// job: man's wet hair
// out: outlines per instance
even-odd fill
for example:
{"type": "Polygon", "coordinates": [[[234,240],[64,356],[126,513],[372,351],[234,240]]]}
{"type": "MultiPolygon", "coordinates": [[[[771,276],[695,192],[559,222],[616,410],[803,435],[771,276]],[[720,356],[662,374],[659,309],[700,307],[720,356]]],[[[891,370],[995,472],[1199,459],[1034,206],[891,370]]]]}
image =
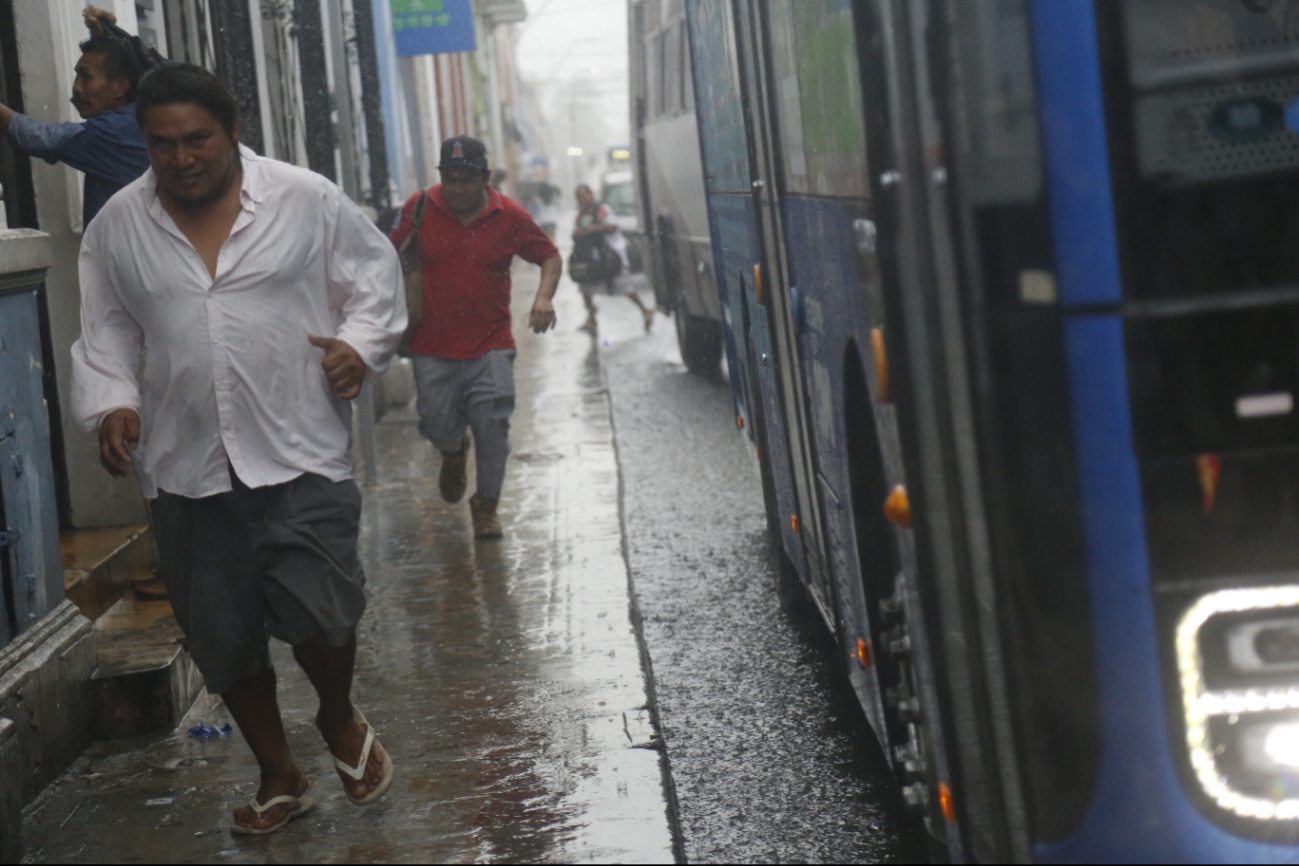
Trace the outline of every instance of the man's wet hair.
{"type": "Polygon", "coordinates": [[[95,36],[79,44],[79,49],[83,54],[92,52],[100,54],[104,60],[104,72],[110,80],[126,79],[131,83],[127,96],[128,102],[136,100],[139,84],[144,71],[133,49],[125,40],[109,36],[95,36]]]}
{"type": "Polygon", "coordinates": [[[149,72],[141,79],[136,100],[136,118],[142,129],[148,111],[156,106],[186,103],[194,103],[202,106],[218,120],[227,134],[233,135],[239,127],[239,109],[234,96],[222,80],[206,69],[189,63],[168,63],[149,72]]]}

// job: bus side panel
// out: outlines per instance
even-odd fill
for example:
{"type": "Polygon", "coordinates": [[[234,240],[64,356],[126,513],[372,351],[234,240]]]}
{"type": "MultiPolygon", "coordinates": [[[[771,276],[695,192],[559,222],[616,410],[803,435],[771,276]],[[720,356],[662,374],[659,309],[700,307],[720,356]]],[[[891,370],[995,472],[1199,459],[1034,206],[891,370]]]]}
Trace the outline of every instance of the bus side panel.
{"type": "MultiPolygon", "coordinates": [[[[777,380],[776,361],[766,308],[757,299],[753,267],[761,262],[757,218],[750,189],[751,168],[744,113],[741,105],[733,21],[728,2],[688,2],[686,8],[689,23],[697,117],[714,252],[714,268],[723,311],[723,327],[737,409],[761,401],[765,421],[766,451],[758,456],[770,467],[776,501],[775,514],[797,514],[792,469],[777,380]],[[750,366],[757,371],[757,383],[749,383],[746,371],[750,366]],[[744,334],[746,311],[749,331],[744,334]]],[[[783,548],[804,584],[809,578],[801,539],[787,520],[778,523],[783,548]]]]}
{"type": "MultiPolygon", "coordinates": [[[[776,496],[776,514],[783,515],[797,513],[793,478],[787,435],[783,427],[774,348],[766,308],[758,303],[753,278],[753,266],[758,260],[758,227],[752,198],[746,195],[710,195],[710,208],[714,215],[716,246],[720,259],[718,266],[723,276],[719,282],[726,292],[724,304],[731,314],[724,322],[728,342],[734,345],[735,363],[743,363],[747,368],[750,355],[757,373],[756,390],[750,392],[754,401],[761,400],[768,452],[759,456],[770,466],[776,496]],[[742,310],[747,304],[749,332],[744,334],[742,310]]],[[[807,568],[801,540],[788,521],[779,520],[779,526],[783,548],[803,581],[807,581],[807,568]]],[[[732,366],[732,387],[737,389],[746,378],[736,377],[732,366]]]]}
{"type": "Polygon", "coordinates": [[[697,113],[706,186],[710,193],[749,193],[751,176],[747,136],[739,86],[731,11],[728,3],[690,1],[687,5],[697,113]]]}
{"type": "MultiPolygon", "coordinates": [[[[743,307],[740,302],[742,284],[735,274],[726,272],[715,195],[728,189],[746,191],[748,185],[733,178],[747,175],[747,151],[742,112],[733,81],[733,56],[724,4],[685,3],[685,24],[689,37],[691,85],[694,93],[697,157],[700,161],[711,250],[700,252],[709,254],[718,311],[732,388],[736,416],[747,421],[749,438],[756,442],[759,434],[754,428],[753,397],[743,347],[737,344],[735,331],[741,327],[743,307]],[[729,185],[718,180],[724,177],[733,179],[729,185]]],[[[728,226],[730,242],[733,247],[745,233],[728,226]]]]}
{"type": "MultiPolygon", "coordinates": [[[[818,457],[818,484],[822,498],[827,547],[837,594],[848,673],[869,720],[884,743],[888,742],[878,681],[868,652],[868,665],[863,665],[857,654],[856,639],[871,642],[872,631],[858,550],[853,515],[853,496],[845,421],[845,362],[852,346],[863,365],[870,356],[870,329],[873,318],[863,291],[863,274],[851,228],[854,219],[868,211],[866,202],[787,196],[782,200],[791,283],[797,288],[796,324],[802,367],[810,381],[804,382],[812,412],[812,432],[818,457]]],[[[873,552],[890,565],[896,558],[891,550],[873,552]]]]}
{"type": "Polygon", "coordinates": [[[751,350],[745,339],[749,310],[745,306],[746,284],[739,266],[728,267],[727,258],[722,251],[725,247],[720,240],[724,233],[732,245],[738,243],[737,239],[746,236],[746,227],[729,225],[724,228],[717,222],[723,218],[717,207],[709,207],[709,228],[711,237],[719,239],[710,250],[722,321],[722,337],[737,424],[742,426],[750,442],[758,448],[762,439],[757,425],[766,423],[756,405],[758,384],[752,375],[757,369],[750,364],[751,350]]]}

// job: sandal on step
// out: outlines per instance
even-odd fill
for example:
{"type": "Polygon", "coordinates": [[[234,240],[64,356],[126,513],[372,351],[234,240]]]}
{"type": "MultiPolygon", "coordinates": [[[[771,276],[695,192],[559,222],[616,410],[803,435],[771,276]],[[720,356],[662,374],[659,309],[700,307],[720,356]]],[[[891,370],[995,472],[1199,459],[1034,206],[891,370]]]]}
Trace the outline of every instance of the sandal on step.
{"type": "Polygon", "coordinates": [[[282,795],[273,798],[264,804],[259,804],[255,796],[251,798],[248,804],[258,818],[273,807],[283,804],[287,804],[289,809],[285,817],[278,823],[270,827],[262,829],[241,825],[237,823],[233,824],[231,828],[232,834],[243,835],[264,835],[273,833],[282,829],[295,819],[304,815],[313,809],[316,804],[312,797],[295,797],[288,795],[282,795]]]}
{"type": "MultiPolygon", "coordinates": [[[[374,730],[359,709],[355,709],[355,723],[366,728],[366,736],[357,765],[351,766],[331,753],[335,767],[353,781],[361,781],[364,777],[369,758],[373,747],[379,744],[374,730]]],[[[355,798],[345,785],[344,791],[347,798],[353,805],[364,806],[372,804],[387,792],[392,782],[394,769],[390,754],[385,749],[383,756],[383,765],[382,776],[376,788],[363,798],[355,798]]]]}

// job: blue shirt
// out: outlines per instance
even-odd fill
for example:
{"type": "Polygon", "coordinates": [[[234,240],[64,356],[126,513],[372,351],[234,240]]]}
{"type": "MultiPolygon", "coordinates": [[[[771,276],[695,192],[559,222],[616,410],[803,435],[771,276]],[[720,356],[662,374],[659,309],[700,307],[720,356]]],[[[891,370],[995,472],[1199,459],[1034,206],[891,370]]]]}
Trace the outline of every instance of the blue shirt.
{"type": "Polygon", "coordinates": [[[88,225],[103,206],[116,192],[140,177],[150,165],[133,104],[117,109],[107,111],[90,118],[84,123],[42,123],[20,113],[13,114],[8,130],[8,138],[15,146],[50,163],[62,162],[85,173],[83,204],[83,228],[88,225]]]}

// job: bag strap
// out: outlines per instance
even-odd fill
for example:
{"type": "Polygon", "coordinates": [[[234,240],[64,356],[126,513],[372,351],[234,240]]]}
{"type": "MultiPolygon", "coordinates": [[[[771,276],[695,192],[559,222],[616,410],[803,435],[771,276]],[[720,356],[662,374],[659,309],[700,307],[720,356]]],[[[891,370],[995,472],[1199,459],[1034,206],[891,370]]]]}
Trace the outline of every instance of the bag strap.
{"type": "Polygon", "coordinates": [[[416,205],[413,222],[414,233],[418,234],[422,228],[422,225],[428,197],[428,192],[426,188],[422,193],[416,205]]]}
{"type": "Polygon", "coordinates": [[[413,219],[413,228],[403,241],[399,249],[399,253],[405,254],[408,248],[417,248],[422,227],[428,194],[426,189],[420,196],[417,202],[413,219]]]}

